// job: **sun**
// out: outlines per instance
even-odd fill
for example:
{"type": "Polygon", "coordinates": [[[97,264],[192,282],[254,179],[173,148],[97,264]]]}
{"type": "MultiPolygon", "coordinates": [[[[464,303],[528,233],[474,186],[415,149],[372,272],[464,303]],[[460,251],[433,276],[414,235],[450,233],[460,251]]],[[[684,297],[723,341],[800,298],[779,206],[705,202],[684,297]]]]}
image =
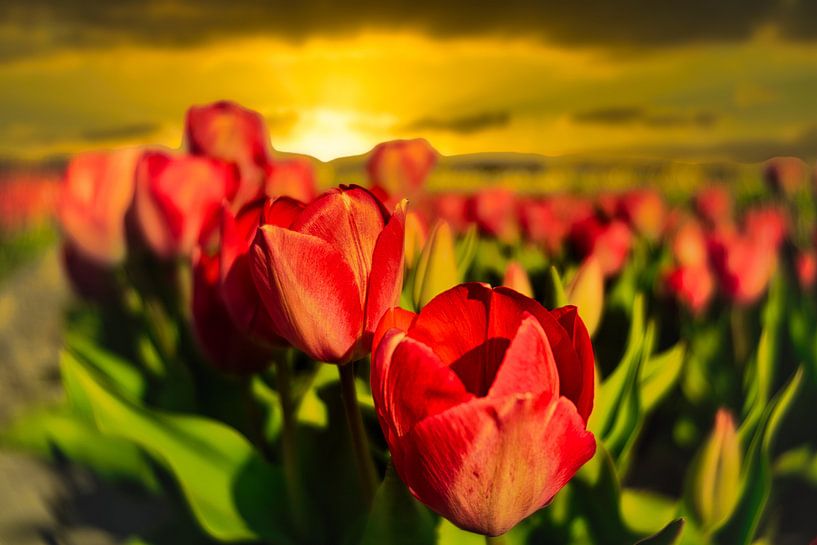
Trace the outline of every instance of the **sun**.
{"type": "Polygon", "coordinates": [[[362,154],[372,148],[379,140],[376,131],[366,129],[381,123],[377,120],[368,119],[359,112],[320,108],[303,111],[299,115],[299,120],[289,133],[274,139],[275,147],[281,151],[308,154],[323,161],[328,161],[339,157],[362,154]]]}

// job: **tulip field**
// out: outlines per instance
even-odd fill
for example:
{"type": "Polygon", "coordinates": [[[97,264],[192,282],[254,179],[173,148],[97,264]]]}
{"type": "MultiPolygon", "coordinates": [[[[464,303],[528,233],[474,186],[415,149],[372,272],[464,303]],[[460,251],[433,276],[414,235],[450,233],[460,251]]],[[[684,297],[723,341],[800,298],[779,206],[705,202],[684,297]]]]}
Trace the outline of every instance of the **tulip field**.
{"type": "MultiPolygon", "coordinates": [[[[310,158],[273,151],[262,116],[229,101],[190,107],[180,150],[145,146],[83,153],[72,158],[53,186],[43,181],[36,202],[50,203],[59,232],[60,262],[74,293],[64,312],[59,371],[64,397],[44,406],[28,407],[0,428],[0,447],[87,469],[101,479],[172,504],[174,517],[125,540],[130,545],[241,543],[296,545],[646,544],[759,545],[810,543],[817,533],[817,169],[792,156],[733,168],[731,174],[692,186],[665,172],[663,180],[618,176],[607,187],[567,181],[557,168],[540,175],[563,183],[529,184],[524,170],[477,181],[451,166],[423,139],[382,142],[357,163],[343,163],[331,174],[310,158]]],[[[11,222],[23,211],[9,205],[2,218],[11,222]]]]}

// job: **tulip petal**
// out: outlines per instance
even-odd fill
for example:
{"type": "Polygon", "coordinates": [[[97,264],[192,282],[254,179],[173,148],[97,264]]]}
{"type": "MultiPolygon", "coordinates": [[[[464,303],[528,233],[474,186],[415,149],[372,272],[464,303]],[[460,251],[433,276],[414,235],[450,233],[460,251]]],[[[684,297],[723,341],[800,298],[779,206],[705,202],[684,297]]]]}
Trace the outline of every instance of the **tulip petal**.
{"type": "Polygon", "coordinates": [[[338,250],[320,238],[265,224],[259,231],[252,249],[253,275],[256,286],[277,331],[295,346],[317,360],[344,364],[350,357],[361,332],[363,313],[358,295],[359,291],[353,272],[338,250]]]}
{"type": "Polygon", "coordinates": [[[396,328],[404,332],[407,332],[417,315],[413,312],[405,310],[399,307],[395,307],[386,311],[375,331],[372,346],[372,353],[375,353],[378,347],[388,330],[396,328]]]}
{"type": "Polygon", "coordinates": [[[578,314],[577,308],[573,306],[567,306],[552,310],[552,313],[572,338],[572,342],[579,359],[580,374],[565,373],[563,374],[574,382],[561,385],[561,394],[574,402],[579,413],[586,422],[589,417],[593,407],[594,393],[595,368],[593,348],[588,331],[578,314]]]}
{"type": "Polygon", "coordinates": [[[547,337],[537,319],[526,312],[516,335],[507,350],[487,396],[496,397],[519,393],[544,394],[554,397],[559,395],[559,379],[557,366],[547,337]]]}
{"type": "MultiPolygon", "coordinates": [[[[538,319],[548,338],[559,372],[560,393],[578,405],[581,396],[584,409],[580,412],[586,419],[592,408],[593,388],[592,346],[588,352],[583,336],[579,335],[579,345],[584,352],[579,352],[579,347],[574,345],[574,321],[563,316],[567,310],[559,310],[549,311],[534,301],[506,288],[499,287],[494,290],[495,296],[492,306],[491,321],[496,336],[513,336],[515,332],[509,333],[507,328],[512,327],[522,311],[528,312],[538,319]],[[510,306],[506,299],[511,299],[515,304],[510,306]]],[[[581,327],[586,335],[586,329],[582,323],[581,327]]],[[[563,307],[568,309],[576,307],[563,307]]]]}
{"type": "Polygon", "coordinates": [[[398,472],[415,496],[463,529],[487,535],[502,535],[521,520],[547,504],[575,473],[595,453],[595,438],[586,429],[572,402],[564,398],[555,399],[545,394],[537,398],[528,395],[477,399],[427,419],[418,424],[402,442],[412,453],[394,461],[398,472]]]}
{"type": "Polygon", "coordinates": [[[392,355],[392,364],[389,376],[385,377],[388,388],[384,406],[391,414],[398,436],[404,435],[418,422],[430,416],[440,413],[469,400],[475,396],[468,392],[456,374],[449,367],[444,365],[428,346],[410,338],[405,338],[395,349],[392,355]]]}
{"type": "Polygon", "coordinates": [[[472,283],[465,283],[439,294],[426,305],[409,331],[409,336],[431,347],[446,365],[451,365],[467,353],[482,344],[486,338],[488,311],[491,289],[486,284],[472,283]]]}
{"type": "Polygon", "coordinates": [[[371,268],[367,284],[368,288],[365,307],[364,334],[372,336],[386,310],[394,306],[399,302],[402,286],[404,251],[405,211],[406,205],[404,201],[396,207],[393,215],[378,237],[373,252],[371,268]]]}
{"type": "Polygon", "coordinates": [[[337,189],[326,192],[308,205],[290,227],[294,231],[316,237],[325,241],[338,250],[353,272],[358,290],[361,308],[365,305],[366,288],[371,268],[375,244],[385,224],[385,219],[381,211],[381,205],[371,193],[361,188],[354,188],[346,190],[337,189]]]}

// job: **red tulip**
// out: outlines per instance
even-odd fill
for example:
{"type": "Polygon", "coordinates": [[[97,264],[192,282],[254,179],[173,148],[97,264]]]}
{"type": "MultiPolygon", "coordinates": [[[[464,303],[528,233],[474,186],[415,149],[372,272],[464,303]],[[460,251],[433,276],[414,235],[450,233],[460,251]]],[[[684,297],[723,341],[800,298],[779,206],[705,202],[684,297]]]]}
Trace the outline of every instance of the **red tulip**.
{"type": "Polygon", "coordinates": [[[410,140],[397,140],[378,144],[373,150],[367,164],[367,169],[372,187],[380,189],[390,196],[400,198],[414,195],[423,185],[437,161],[438,155],[436,151],[425,139],[414,139],[410,140]]]}
{"type": "Polygon", "coordinates": [[[469,204],[469,211],[470,219],[476,223],[482,233],[496,238],[505,243],[515,243],[519,237],[519,228],[516,197],[513,191],[502,188],[493,188],[479,191],[471,197],[469,204]]]}
{"type": "Polygon", "coordinates": [[[732,216],[733,200],[731,194],[725,187],[716,185],[701,190],[695,195],[694,202],[695,209],[700,218],[706,222],[711,226],[715,226],[732,221],[732,216]]]}
{"type": "Polygon", "coordinates": [[[805,184],[808,168],[805,162],[796,157],[776,157],[766,162],[764,166],[764,179],[770,190],[778,194],[791,196],[797,193],[805,184]]]}
{"type": "Polygon", "coordinates": [[[270,197],[287,196],[303,202],[308,202],[315,198],[317,192],[315,174],[312,164],[308,159],[301,157],[292,157],[294,158],[275,160],[266,167],[266,173],[265,194],[270,197]]]}
{"type": "Polygon", "coordinates": [[[638,233],[647,239],[653,241],[657,241],[663,232],[665,226],[667,213],[663,199],[657,191],[648,189],[637,189],[625,193],[618,199],[617,208],[618,215],[623,219],[638,233]]]}
{"type": "Polygon", "coordinates": [[[697,267],[706,265],[708,260],[706,236],[702,227],[696,220],[688,220],[681,224],[672,236],[671,247],[673,256],[677,264],[684,266],[690,266],[697,267]]]}
{"type": "Polygon", "coordinates": [[[549,311],[531,299],[508,289],[473,283],[460,285],[439,295],[414,316],[404,311],[387,314],[378,330],[378,341],[372,361],[371,382],[376,412],[391,451],[395,469],[415,497],[462,528],[487,535],[502,535],[528,515],[547,505],[556,494],[595,452],[595,438],[586,428],[593,403],[594,359],[589,337],[573,306],[549,311]]]}
{"type": "Polygon", "coordinates": [[[234,324],[224,303],[220,282],[219,256],[207,254],[198,247],[193,253],[193,276],[192,307],[193,329],[198,343],[212,365],[223,371],[238,374],[250,374],[264,369],[270,362],[271,353],[267,347],[257,343],[234,324]]]}
{"type": "Polygon", "coordinates": [[[801,252],[797,257],[796,266],[799,283],[804,290],[808,290],[812,289],[817,279],[817,257],[814,251],[810,250],[810,251],[801,252]]]}
{"type": "Polygon", "coordinates": [[[519,212],[519,218],[526,239],[539,245],[550,255],[559,255],[562,251],[564,241],[570,231],[570,224],[566,220],[564,207],[569,207],[573,204],[552,198],[547,199],[526,199],[520,203],[519,212]]]}
{"type": "Polygon", "coordinates": [[[401,203],[391,215],[369,191],[356,186],[341,186],[318,197],[297,214],[289,226],[265,225],[259,230],[252,248],[252,271],[255,284],[277,331],[289,342],[316,360],[342,364],[361,357],[370,351],[373,332],[386,310],[397,303],[402,287],[405,204],[401,203]]]}
{"type": "Polygon", "coordinates": [[[771,248],[776,252],[782,243],[788,232],[788,217],[784,211],[773,207],[764,207],[747,211],[744,218],[744,229],[747,235],[759,244],[771,248]]]}
{"type": "Polygon", "coordinates": [[[632,233],[625,223],[618,220],[614,220],[610,222],[604,222],[594,215],[572,225],[570,239],[582,258],[595,254],[605,276],[610,276],[619,272],[627,260],[632,244],[632,233]]]}
{"type": "Polygon", "coordinates": [[[272,200],[260,199],[247,205],[235,216],[227,207],[223,211],[221,229],[220,266],[221,287],[225,306],[237,327],[247,334],[258,340],[274,345],[286,344],[275,329],[256,288],[252,276],[250,258],[250,248],[259,228],[265,224],[288,227],[304,207],[301,202],[287,197],[280,197],[272,200]]]}
{"type": "Polygon", "coordinates": [[[168,154],[154,151],[144,154],[137,168],[137,183],[135,201],[136,219],[144,239],[157,256],[164,258],[190,255],[196,244],[216,226],[223,201],[232,199],[237,189],[237,179],[233,167],[227,163],[209,158],[168,154]]]}
{"type": "Polygon", "coordinates": [[[469,200],[467,195],[456,193],[439,193],[433,195],[433,199],[431,207],[432,211],[431,217],[441,219],[447,222],[455,233],[462,233],[466,231],[470,223],[468,208],[469,206],[469,200]]]}
{"type": "Polygon", "coordinates": [[[185,134],[188,150],[195,155],[201,155],[237,164],[240,174],[240,185],[235,198],[235,206],[240,207],[261,195],[265,176],[265,170],[270,161],[270,151],[269,138],[264,120],[258,113],[228,101],[222,101],[204,105],[191,107],[187,112],[185,134]]]}
{"type": "Polygon", "coordinates": [[[57,214],[65,236],[75,250],[101,265],[112,265],[124,260],[126,250],[125,231],[125,215],[132,201],[134,189],[134,175],[139,154],[137,148],[105,153],[88,153],[76,156],[69,163],[57,204],[57,214]]]}
{"type": "Polygon", "coordinates": [[[695,314],[702,312],[706,307],[714,294],[715,282],[713,275],[707,264],[703,263],[698,265],[682,265],[675,268],[668,273],[665,278],[665,284],[669,292],[681,303],[688,308],[695,314]]]}
{"type": "Polygon", "coordinates": [[[763,295],[777,266],[777,249],[761,242],[765,239],[758,239],[732,231],[721,231],[710,236],[709,247],[710,258],[722,289],[725,294],[739,304],[751,304],[763,295]]]}

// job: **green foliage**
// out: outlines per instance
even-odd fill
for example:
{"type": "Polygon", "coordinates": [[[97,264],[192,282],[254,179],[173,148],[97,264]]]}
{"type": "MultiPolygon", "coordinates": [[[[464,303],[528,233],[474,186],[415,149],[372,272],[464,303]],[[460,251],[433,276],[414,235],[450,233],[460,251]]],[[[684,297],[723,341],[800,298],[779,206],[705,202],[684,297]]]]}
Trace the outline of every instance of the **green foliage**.
{"type": "Polygon", "coordinates": [[[65,358],[63,368],[66,378],[90,405],[95,424],[101,432],[133,443],[148,453],[174,476],[198,521],[209,534],[224,541],[237,541],[261,538],[273,539],[279,542],[289,542],[282,479],[279,469],[266,463],[244,437],[225,425],[202,417],[170,414],[141,407],[115,394],[98,373],[72,358],[65,358]]]}
{"type": "Polygon", "coordinates": [[[373,508],[369,516],[361,543],[361,545],[434,545],[437,541],[435,534],[435,522],[433,514],[412,496],[396,474],[393,467],[389,465],[385,478],[377,492],[373,508]]]}

